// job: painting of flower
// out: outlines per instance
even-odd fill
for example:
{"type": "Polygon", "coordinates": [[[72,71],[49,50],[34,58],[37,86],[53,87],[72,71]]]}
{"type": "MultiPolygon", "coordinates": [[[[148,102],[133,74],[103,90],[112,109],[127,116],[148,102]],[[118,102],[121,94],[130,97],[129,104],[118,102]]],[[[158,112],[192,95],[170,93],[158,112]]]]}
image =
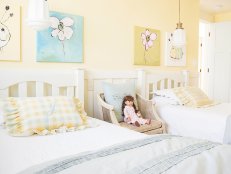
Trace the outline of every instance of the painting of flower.
{"type": "Polygon", "coordinates": [[[142,33],[141,34],[142,41],[143,45],[144,46],[146,51],[150,48],[152,47],[154,40],[158,39],[157,38],[157,37],[156,33],[151,33],[147,28],[146,31],[142,33]]]}
{"type": "Polygon", "coordinates": [[[0,4],[0,60],[7,61],[20,61],[20,4],[17,2],[13,0],[2,0],[0,4]]]}
{"type": "Polygon", "coordinates": [[[37,32],[37,61],[54,62],[76,62],[83,63],[83,44],[82,46],[83,38],[83,17],[81,16],[74,15],[56,12],[50,12],[50,19],[51,23],[49,29],[37,32]]]}
{"type": "Polygon", "coordinates": [[[134,48],[135,46],[134,60],[134,64],[137,65],[157,66],[161,65],[160,64],[160,31],[158,30],[148,28],[138,27],[136,25],[135,30],[135,43],[134,48]]]}
{"type": "Polygon", "coordinates": [[[186,64],[186,46],[174,46],[172,43],[172,38],[173,34],[168,32],[167,31],[166,36],[165,59],[165,65],[168,66],[185,66],[186,64]]]}

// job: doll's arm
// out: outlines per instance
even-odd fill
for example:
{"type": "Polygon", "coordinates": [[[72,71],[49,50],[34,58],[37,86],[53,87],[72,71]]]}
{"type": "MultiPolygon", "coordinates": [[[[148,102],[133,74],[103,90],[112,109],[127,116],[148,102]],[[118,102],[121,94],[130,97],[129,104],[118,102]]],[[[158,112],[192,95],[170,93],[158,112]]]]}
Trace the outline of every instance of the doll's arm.
{"type": "Polygon", "coordinates": [[[137,114],[138,117],[142,117],[141,112],[138,110],[136,114],[137,114]]]}
{"type": "Polygon", "coordinates": [[[130,122],[131,121],[131,117],[127,109],[128,108],[124,108],[124,121],[126,122],[130,122]]]}

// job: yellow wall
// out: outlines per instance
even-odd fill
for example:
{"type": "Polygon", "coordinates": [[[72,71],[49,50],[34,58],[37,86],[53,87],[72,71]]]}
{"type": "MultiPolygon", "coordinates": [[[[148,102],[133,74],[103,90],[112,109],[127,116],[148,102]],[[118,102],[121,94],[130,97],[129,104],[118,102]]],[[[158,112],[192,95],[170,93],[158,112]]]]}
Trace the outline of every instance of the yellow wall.
{"type": "Polygon", "coordinates": [[[168,68],[164,66],[164,37],[166,31],[172,31],[175,29],[178,18],[178,0],[172,0],[96,0],[49,0],[50,9],[56,11],[64,12],[84,16],[84,63],[41,63],[36,62],[36,47],[35,32],[26,26],[25,23],[27,4],[28,0],[20,0],[22,8],[22,23],[21,40],[22,44],[21,49],[21,62],[0,62],[0,68],[33,68],[37,69],[42,68],[47,69],[49,68],[58,69],[56,68],[65,69],[76,67],[98,70],[96,69],[113,70],[130,70],[142,66],[134,66],[133,63],[134,51],[133,47],[134,39],[134,26],[150,27],[151,28],[161,30],[161,67],[148,67],[146,68],[166,69],[170,70],[187,69],[194,71],[197,71],[198,50],[198,34],[199,12],[199,0],[181,0],[181,20],[186,31],[187,35],[187,67],[177,68],[168,68]]]}
{"type": "Polygon", "coordinates": [[[220,22],[231,21],[231,12],[220,13],[216,14],[211,14],[202,10],[200,10],[200,19],[210,22],[220,22]]]}
{"type": "Polygon", "coordinates": [[[224,13],[218,14],[214,16],[214,21],[217,22],[231,21],[231,12],[228,12],[224,13]]]}
{"type": "Polygon", "coordinates": [[[214,22],[214,15],[206,12],[202,10],[200,10],[200,19],[210,22],[214,22]]]}

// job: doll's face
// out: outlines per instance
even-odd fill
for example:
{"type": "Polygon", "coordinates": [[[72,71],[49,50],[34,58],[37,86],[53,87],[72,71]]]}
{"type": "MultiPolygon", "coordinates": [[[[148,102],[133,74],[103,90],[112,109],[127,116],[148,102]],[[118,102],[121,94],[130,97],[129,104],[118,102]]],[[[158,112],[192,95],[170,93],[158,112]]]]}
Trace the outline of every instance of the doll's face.
{"type": "Polygon", "coordinates": [[[133,106],[133,101],[126,101],[125,104],[129,106],[133,106]]]}

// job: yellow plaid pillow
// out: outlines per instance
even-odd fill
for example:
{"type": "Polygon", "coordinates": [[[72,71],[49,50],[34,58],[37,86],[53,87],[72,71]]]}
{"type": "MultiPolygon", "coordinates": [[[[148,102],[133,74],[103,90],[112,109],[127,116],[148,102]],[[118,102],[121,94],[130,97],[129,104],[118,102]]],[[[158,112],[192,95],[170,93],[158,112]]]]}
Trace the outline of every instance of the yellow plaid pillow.
{"type": "Polygon", "coordinates": [[[214,105],[214,101],[208,98],[208,97],[200,88],[194,87],[180,87],[178,88],[174,88],[173,91],[175,94],[179,99],[183,105],[193,107],[203,107],[207,106],[214,105]]]}
{"type": "Polygon", "coordinates": [[[5,121],[5,125],[10,134],[14,136],[28,136],[34,134],[40,134],[44,135],[45,134],[54,133],[61,128],[67,130],[73,130],[83,128],[87,126],[86,114],[80,101],[77,99],[66,97],[29,97],[27,98],[9,98],[5,99],[4,111],[5,121]]]}

